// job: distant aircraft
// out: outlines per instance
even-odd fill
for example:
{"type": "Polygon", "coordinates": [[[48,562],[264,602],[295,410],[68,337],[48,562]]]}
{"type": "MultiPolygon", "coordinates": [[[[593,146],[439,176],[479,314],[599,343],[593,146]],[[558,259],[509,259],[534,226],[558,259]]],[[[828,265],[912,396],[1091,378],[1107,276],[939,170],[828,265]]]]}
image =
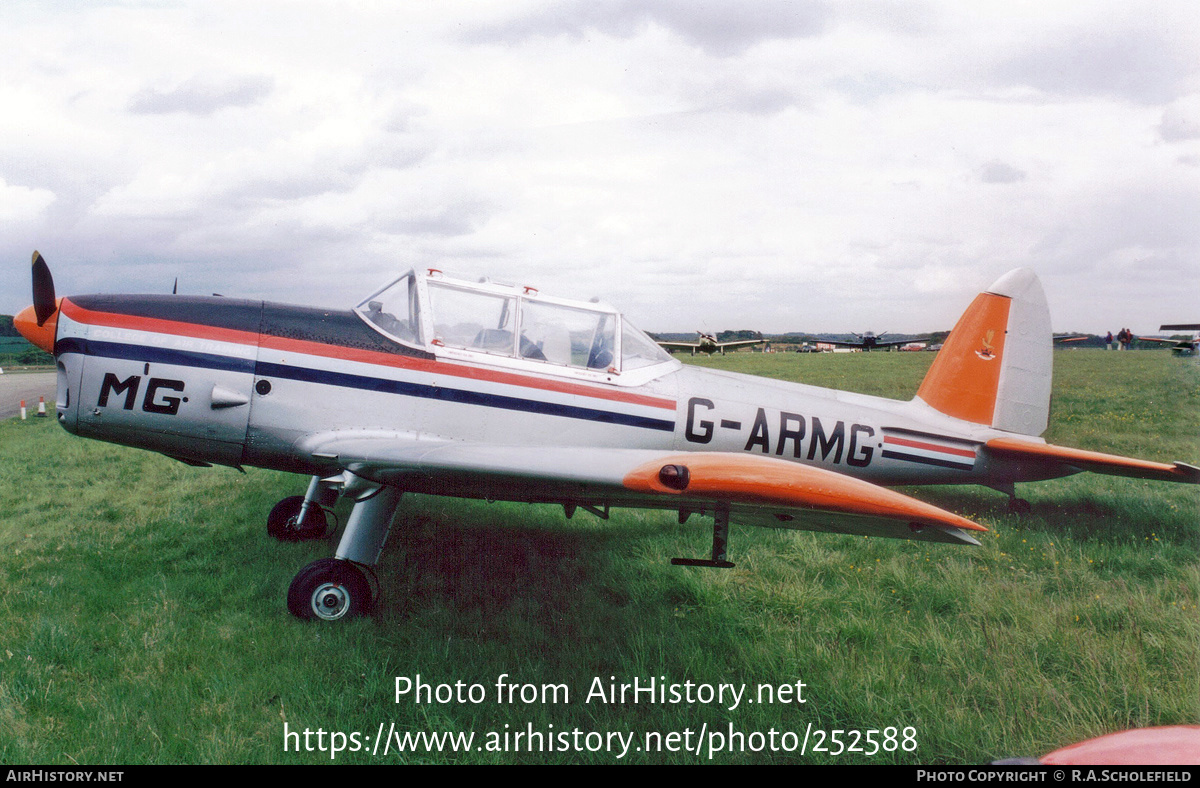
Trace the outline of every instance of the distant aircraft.
{"type": "Polygon", "coordinates": [[[734,349],[767,343],[767,339],[738,340],[723,342],[718,341],[715,335],[701,331],[697,331],[699,339],[697,343],[691,343],[667,341],[658,341],[657,344],[670,351],[681,350],[689,350],[692,356],[699,352],[709,354],[720,352],[723,356],[727,349],[734,349]]]}
{"type": "MultiPolygon", "coordinates": [[[[1138,336],[1139,340],[1171,345],[1172,354],[1183,356],[1194,356],[1200,353],[1200,338],[1194,334],[1192,338],[1180,340],[1176,339],[1138,336]]],[[[1160,326],[1159,331],[1165,331],[1170,330],[1181,331],[1200,332],[1200,324],[1167,324],[1160,326]]]]}
{"type": "Polygon", "coordinates": [[[872,332],[868,331],[862,334],[852,333],[860,339],[856,341],[842,341],[822,339],[821,342],[841,347],[857,348],[867,352],[873,349],[904,345],[914,341],[910,339],[881,341],[881,337],[885,336],[887,332],[883,332],[877,335],[872,332]]]}
{"type": "Polygon", "coordinates": [[[561,505],[569,518],[580,508],[606,518],[612,506],[655,508],[713,517],[711,559],[673,559],[675,564],[725,568],[730,523],[977,545],[982,525],[889,488],[893,485],[977,483],[1005,492],[1014,508],[1027,510],[1014,485],[1083,471],[1200,484],[1200,467],[1147,461],[1047,444],[1039,436],[1048,427],[1052,362],[1049,314],[1041,286],[1033,272],[1020,268],[1000,278],[966,309],[911,401],[900,401],[683,365],[608,305],[543,296],[532,288],[455,279],[435,270],[401,273],[349,311],[226,298],[167,295],[89,295],[58,298],[45,260],[33,254],[33,302],[14,321],[27,340],[55,355],[58,373],[56,420],[73,434],[157,451],[191,465],[253,466],[310,475],[306,494],[281,499],[267,518],[267,531],[282,540],[325,536],[327,506],[340,495],[354,502],[333,557],[312,562],[295,576],[287,592],[287,609],[299,618],[335,621],[366,612],[374,602],[371,578],[403,492],[561,505]]]}

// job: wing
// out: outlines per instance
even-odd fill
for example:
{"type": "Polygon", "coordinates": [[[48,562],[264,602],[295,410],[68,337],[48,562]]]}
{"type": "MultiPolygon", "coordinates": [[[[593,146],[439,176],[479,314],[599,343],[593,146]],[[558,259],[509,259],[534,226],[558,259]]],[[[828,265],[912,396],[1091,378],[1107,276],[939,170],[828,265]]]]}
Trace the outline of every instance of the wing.
{"type": "Polygon", "coordinates": [[[658,341],[657,344],[666,349],[671,350],[694,350],[700,347],[699,343],[674,342],[662,341],[658,341]]]}
{"type": "Polygon", "coordinates": [[[1005,458],[1046,464],[1065,468],[1071,471],[1088,471],[1105,474],[1165,481],[1172,481],[1195,484],[1200,482],[1200,468],[1179,462],[1169,464],[1124,457],[1097,452],[1008,438],[987,440],[986,447],[989,452],[1005,458]]]}
{"type": "Polygon", "coordinates": [[[1192,343],[1191,340],[1185,340],[1165,338],[1138,336],[1136,338],[1141,341],[1154,342],[1156,343],[1167,344],[1177,347],[1186,348],[1190,347],[1192,343]]]}
{"type": "Polygon", "coordinates": [[[332,462],[357,476],[410,491],[472,498],[581,505],[674,509],[689,512],[713,512],[717,506],[729,507],[732,521],[755,525],[958,543],[979,544],[968,532],[987,530],[964,518],[889,489],[834,472],[772,458],[730,453],[572,447],[507,446],[422,440],[404,433],[325,433],[305,440],[299,447],[319,461],[332,462]]]}
{"type": "Polygon", "coordinates": [[[720,349],[727,349],[751,346],[765,343],[767,339],[754,339],[752,340],[741,340],[717,343],[717,347],[720,349]]]}
{"type": "Polygon", "coordinates": [[[926,339],[917,338],[919,339],[903,339],[899,340],[877,341],[875,345],[877,347],[892,346],[898,346],[908,344],[914,342],[929,341],[926,339]]]}
{"type": "MultiPolygon", "coordinates": [[[[877,340],[870,347],[876,348],[905,345],[912,342],[929,341],[926,339],[904,339],[900,340],[889,340],[885,341],[877,340]]],[[[843,341],[819,339],[818,342],[844,347],[860,348],[864,349],[868,346],[866,342],[862,340],[856,341],[843,341]]]]}

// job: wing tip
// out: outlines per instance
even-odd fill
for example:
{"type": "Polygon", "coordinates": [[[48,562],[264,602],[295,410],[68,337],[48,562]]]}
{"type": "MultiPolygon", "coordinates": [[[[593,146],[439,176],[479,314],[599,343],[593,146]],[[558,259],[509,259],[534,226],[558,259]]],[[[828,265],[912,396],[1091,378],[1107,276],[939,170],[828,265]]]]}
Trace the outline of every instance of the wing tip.
{"type": "Polygon", "coordinates": [[[1182,481],[1189,483],[1200,484],[1200,467],[1179,461],[1174,461],[1174,469],[1178,475],[1183,476],[1182,481]]]}

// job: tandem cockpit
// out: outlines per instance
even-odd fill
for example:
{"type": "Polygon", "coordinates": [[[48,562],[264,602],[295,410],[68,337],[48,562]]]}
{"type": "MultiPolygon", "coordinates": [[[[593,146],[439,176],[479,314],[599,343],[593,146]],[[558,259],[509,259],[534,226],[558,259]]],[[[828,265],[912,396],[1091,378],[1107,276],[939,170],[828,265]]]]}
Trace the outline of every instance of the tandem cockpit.
{"type": "Polygon", "coordinates": [[[372,328],[396,342],[432,352],[439,357],[628,385],[639,385],[680,366],[655,341],[623,318],[613,307],[596,301],[586,302],[544,296],[534,288],[495,283],[487,279],[475,282],[453,278],[433,268],[422,272],[411,271],[395,279],[360,303],[355,310],[372,328]]]}

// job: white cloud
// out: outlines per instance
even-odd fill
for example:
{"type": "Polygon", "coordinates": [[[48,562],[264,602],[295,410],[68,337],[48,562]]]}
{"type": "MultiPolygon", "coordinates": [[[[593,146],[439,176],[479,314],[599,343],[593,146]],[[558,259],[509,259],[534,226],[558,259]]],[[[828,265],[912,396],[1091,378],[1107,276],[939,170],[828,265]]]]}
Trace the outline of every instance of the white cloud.
{"type": "Polygon", "coordinates": [[[10,225],[33,222],[44,215],[45,211],[55,200],[55,194],[47,189],[33,188],[8,183],[0,178],[0,221],[10,225]]]}
{"type": "MultiPolygon", "coordinates": [[[[948,327],[973,294],[1013,265],[1041,270],[1055,311],[1075,329],[1103,331],[1116,321],[1146,331],[1173,294],[1200,288],[1200,245],[1192,221],[1197,205],[1197,23],[1188,2],[1165,2],[1149,11],[1122,3],[785,2],[437,3],[207,2],[5,6],[0,12],[0,103],[0,211],[21,211],[24,230],[0,236],[0,254],[23,260],[33,242],[43,247],[64,293],[80,287],[157,291],[183,270],[196,289],[336,305],[353,303],[392,267],[431,266],[535,284],[545,292],[605,297],[654,331],[751,326],[765,330],[926,330],[948,327]],[[1111,270],[1134,264],[1147,285],[1122,291],[1111,284],[1111,270]]],[[[19,268],[0,268],[0,313],[21,308],[28,288],[19,268]]]]}
{"type": "Polygon", "coordinates": [[[1180,142],[1200,139],[1200,93],[1195,93],[1176,100],[1165,107],[1159,127],[1159,131],[1163,140],[1169,143],[1180,142]]]}
{"type": "Polygon", "coordinates": [[[167,89],[146,88],[138,92],[129,102],[128,110],[136,114],[166,114],[179,112],[203,116],[208,116],[221,109],[252,106],[261,102],[270,94],[273,88],[273,80],[265,77],[245,77],[215,80],[202,78],[193,78],[177,86],[167,89]]]}

